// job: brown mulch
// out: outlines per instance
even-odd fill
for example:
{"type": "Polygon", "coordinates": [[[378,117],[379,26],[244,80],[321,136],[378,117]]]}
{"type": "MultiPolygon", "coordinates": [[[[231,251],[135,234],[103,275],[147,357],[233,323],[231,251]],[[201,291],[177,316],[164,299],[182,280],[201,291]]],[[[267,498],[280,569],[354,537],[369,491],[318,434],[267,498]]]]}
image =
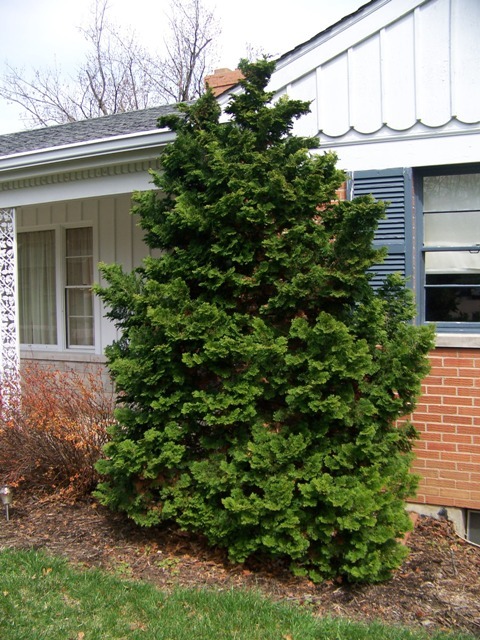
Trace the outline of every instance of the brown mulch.
{"type": "Polygon", "coordinates": [[[28,548],[45,549],[86,567],[98,566],[124,576],[150,581],[162,589],[178,586],[226,589],[233,587],[254,588],[275,599],[303,604],[316,615],[346,616],[361,621],[380,619],[384,622],[432,630],[466,631],[480,637],[480,548],[469,544],[455,535],[450,522],[420,517],[407,541],[411,554],[390,581],[376,585],[349,585],[331,580],[316,586],[307,579],[293,578],[282,563],[257,559],[246,565],[230,565],[224,552],[209,548],[200,537],[180,532],[172,528],[141,529],[119,514],[113,514],[93,501],[68,504],[41,498],[18,491],[7,522],[0,510],[0,548],[28,548]]]}

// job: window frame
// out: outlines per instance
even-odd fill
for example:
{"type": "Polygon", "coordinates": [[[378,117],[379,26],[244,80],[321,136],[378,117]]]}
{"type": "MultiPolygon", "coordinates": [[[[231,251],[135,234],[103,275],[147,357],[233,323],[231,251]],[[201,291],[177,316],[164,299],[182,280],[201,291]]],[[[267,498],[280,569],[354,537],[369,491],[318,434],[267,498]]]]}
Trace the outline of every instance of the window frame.
{"type": "Polygon", "coordinates": [[[75,345],[69,346],[68,339],[67,297],[66,248],[67,229],[90,228],[92,232],[92,248],[93,262],[92,285],[98,280],[98,252],[96,239],[95,226],[92,222],[77,222],[21,227],[16,230],[17,237],[22,233],[33,233],[43,231],[54,231],[55,253],[56,318],[57,322],[57,344],[27,343],[20,343],[20,350],[78,353],[92,354],[96,353],[98,338],[99,316],[97,303],[94,296],[92,301],[93,315],[93,345],[75,345]]]}
{"type": "MultiPolygon", "coordinates": [[[[473,164],[444,165],[432,167],[426,167],[415,170],[414,185],[415,190],[416,232],[417,245],[416,252],[416,261],[417,265],[416,274],[417,306],[420,324],[434,324],[437,334],[480,334],[480,322],[444,321],[426,321],[426,280],[425,257],[427,253],[448,251],[448,247],[433,247],[426,248],[424,242],[424,177],[473,174],[480,173],[480,164],[473,164]]],[[[470,245],[463,250],[473,249],[475,245],[470,245]]],[[[457,251],[461,250],[460,246],[452,251],[457,251]]]]}

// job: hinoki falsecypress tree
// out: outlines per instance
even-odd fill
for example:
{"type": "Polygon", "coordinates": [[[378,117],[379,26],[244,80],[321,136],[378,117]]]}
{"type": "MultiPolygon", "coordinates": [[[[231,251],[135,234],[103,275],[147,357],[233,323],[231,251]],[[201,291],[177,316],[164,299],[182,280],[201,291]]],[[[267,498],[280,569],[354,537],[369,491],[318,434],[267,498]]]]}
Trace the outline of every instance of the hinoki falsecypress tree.
{"type": "Polygon", "coordinates": [[[432,331],[409,324],[414,309],[402,282],[393,279],[381,291],[372,290],[367,270],[382,258],[371,242],[384,206],[367,197],[339,203],[334,194],[344,179],[332,154],[311,154],[319,141],[290,135],[293,121],[308,111],[308,103],[284,98],[272,105],[265,88],[275,65],[263,60],[255,64],[243,63],[243,92],[230,100],[229,120],[220,122],[220,108],[210,92],[191,105],[181,107],[182,115],[165,117],[159,122],[176,132],[176,139],[161,156],[161,171],[152,177],[160,192],[139,193],[135,209],[150,247],[161,250],[160,257],[149,257],[133,274],[124,273],[118,264],[101,267],[109,286],[97,290],[121,331],[121,338],[107,349],[109,367],[121,396],[118,421],[98,469],[106,476],[96,492],[104,504],[125,512],[143,526],[173,520],[183,528],[203,533],[211,543],[227,548],[233,561],[242,561],[255,552],[290,558],[294,569],[317,579],[340,574],[351,580],[382,580],[404,557],[404,548],[395,541],[410,527],[403,500],[414,492],[415,480],[409,471],[415,429],[407,422],[397,427],[396,420],[412,410],[428,367],[426,355],[432,345],[432,331]]]}

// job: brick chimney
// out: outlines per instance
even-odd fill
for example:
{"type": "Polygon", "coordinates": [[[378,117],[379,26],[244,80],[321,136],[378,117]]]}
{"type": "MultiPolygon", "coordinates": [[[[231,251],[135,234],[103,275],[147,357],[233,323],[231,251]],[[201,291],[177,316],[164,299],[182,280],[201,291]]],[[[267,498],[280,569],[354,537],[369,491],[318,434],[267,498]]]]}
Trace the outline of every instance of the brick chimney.
{"type": "Polygon", "coordinates": [[[229,89],[234,86],[244,77],[242,73],[239,69],[231,70],[227,68],[221,68],[215,70],[213,74],[205,77],[205,84],[212,89],[215,96],[218,96],[225,92],[229,89]]]}

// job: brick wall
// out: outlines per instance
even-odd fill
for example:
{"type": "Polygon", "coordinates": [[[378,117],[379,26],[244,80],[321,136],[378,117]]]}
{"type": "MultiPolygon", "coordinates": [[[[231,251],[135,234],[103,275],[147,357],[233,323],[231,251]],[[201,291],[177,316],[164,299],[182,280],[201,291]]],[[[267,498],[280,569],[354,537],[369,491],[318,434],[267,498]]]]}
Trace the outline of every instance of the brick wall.
{"type": "Polygon", "coordinates": [[[416,459],[413,469],[422,476],[416,502],[436,505],[480,509],[480,349],[436,348],[430,356],[432,369],[422,386],[423,392],[413,417],[413,423],[420,432],[421,438],[416,445],[416,459]]]}

